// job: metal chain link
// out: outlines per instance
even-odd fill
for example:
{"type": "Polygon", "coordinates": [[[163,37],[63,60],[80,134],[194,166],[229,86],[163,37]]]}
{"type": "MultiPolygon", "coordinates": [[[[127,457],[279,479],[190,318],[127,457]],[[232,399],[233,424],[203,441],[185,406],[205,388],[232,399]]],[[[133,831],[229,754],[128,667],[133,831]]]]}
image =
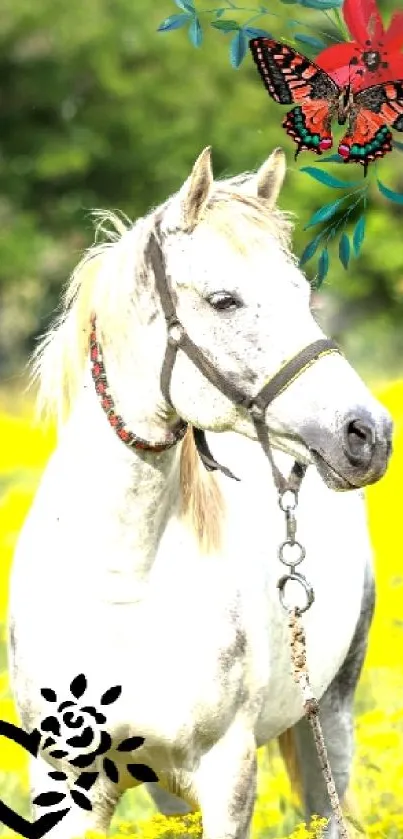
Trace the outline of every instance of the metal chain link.
{"type": "Polygon", "coordinates": [[[305,713],[312,728],[315,745],[334,817],[339,829],[340,839],[349,839],[326,748],[319,713],[319,704],[312,690],[306,659],[306,638],[301,616],[310,608],[314,601],[314,590],[304,575],[294,569],[304,560],[306,554],[304,546],[296,539],[297,524],[296,519],[296,510],[298,502],[298,490],[287,490],[279,493],[279,506],[285,515],[286,527],[286,539],[279,545],[278,554],[281,563],[290,570],[280,578],[277,584],[281,604],[288,614],[290,633],[290,645],[294,679],[300,687],[305,713]],[[301,607],[287,604],[285,596],[285,586],[290,581],[297,583],[303,589],[305,596],[305,604],[301,607]],[[292,555],[286,558],[286,551],[292,555]]]}

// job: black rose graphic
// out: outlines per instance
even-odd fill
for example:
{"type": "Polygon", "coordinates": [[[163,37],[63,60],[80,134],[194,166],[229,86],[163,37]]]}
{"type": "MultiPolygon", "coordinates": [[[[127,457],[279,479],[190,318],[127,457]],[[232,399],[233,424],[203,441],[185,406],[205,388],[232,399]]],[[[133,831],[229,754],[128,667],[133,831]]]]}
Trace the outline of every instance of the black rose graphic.
{"type": "MultiPolygon", "coordinates": [[[[57,705],[55,713],[44,718],[39,726],[42,737],[41,750],[46,752],[51,758],[60,759],[65,758],[71,765],[80,768],[85,768],[91,766],[98,755],[104,754],[111,748],[112,742],[110,735],[101,727],[106,721],[106,716],[91,705],[85,705],[81,701],[87,687],[87,681],[84,674],[80,674],[70,683],[70,690],[74,699],[64,700],[57,705]]],[[[99,705],[106,706],[116,701],[121,694],[121,686],[110,687],[101,697],[99,705]]],[[[49,688],[45,688],[40,691],[45,700],[54,705],[59,702],[55,691],[49,688]]]]}
{"type": "MultiPolygon", "coordinates": [[[[46,756],[58,760],[64,760],[72,766],[83,770],[75,780],[72,786],[68,783],[71,798],[81,809],[92,810],[91,800],[85,793],[89,791],[100,774],[92,766],[96,758],[103,755],[102,768],[106,776],[114,783],[119,782],[119,769],[110,756],[105,755],[112,750],[112,738],[102,726],[106,723],[106,715],[91,705],[83,705],[83,697],[87,687],[87,681],[84,674],[78,674],[69,685],[73,699],[64,700],[58,704],[57,692],[50,688],[43,688],[40,692],[46,701],[56,707],[54,713],[45,717],[39,726],[40,749],[46,756]],[[84,771],[91,766],[93,771],[84,771]]],[[[158,781],[158,777],[150,767],[139,763],[128,763],[125,768],[138,782],[158,781]]],[[[66,798],[66,792],[46,792],[37,796],[33,803],[39,806],[48,807],[59,803],[66,798]]],[[[130,736],[114,746],[118,753],[132,753],[144,743],[144,736],[130,736]]],[[[112,686],[100,697],[100,705],[104,707],[114,703],[121,694],[121,686],[112,686]]],[[[59,769],[48,773],[50,778],[54,781],[68,782],[68,775],[59,769]]]]}

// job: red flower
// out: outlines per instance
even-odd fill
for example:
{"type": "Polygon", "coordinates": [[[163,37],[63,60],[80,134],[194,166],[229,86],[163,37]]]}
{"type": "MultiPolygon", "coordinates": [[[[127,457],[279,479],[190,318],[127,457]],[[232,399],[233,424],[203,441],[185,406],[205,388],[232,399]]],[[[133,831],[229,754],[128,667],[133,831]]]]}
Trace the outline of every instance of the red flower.
{"type": "Polygon", "coordinates": [[[345,0],[343,7],[344,20],[354,41],[334,45],[322,51],[314,61],[341,86],[350,83],[354,92],[385,81],[403,80],[403,56],[400,51],[403,45],[403,11],[394,12],[389,27],[385,29],[375,0],[345,0]]]}

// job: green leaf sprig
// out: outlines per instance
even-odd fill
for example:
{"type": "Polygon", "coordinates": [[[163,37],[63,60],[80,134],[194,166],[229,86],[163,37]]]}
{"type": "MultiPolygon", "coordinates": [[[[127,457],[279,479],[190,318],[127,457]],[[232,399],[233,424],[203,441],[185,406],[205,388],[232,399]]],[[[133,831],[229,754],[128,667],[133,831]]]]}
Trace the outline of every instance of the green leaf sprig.
{"type": "MultiPolygon", "coordinates": [[[[322,223],[323,228],[305,247],[300,259],[300,266],[304,265],[319,252],[316,280],[316,288],[320,287],[328,272],[331,259],[329,249],[332,243],[338,242],[338,258],[346,271],[352,259],[360,254],[365,239],[369,189],[374,180],[369,179],[363,187],[362,180],[348,181],[327,172],[327,166],[344,164],[343,158],[336,153],[317,159],[314,166],[304,166],[299,170],[305,175],[330,189],[347,190],[343,196],[324,205],[316,211],[305,226],[306,231],[322,223]],[[354,218],[353,230],[347,230],[354,218]],[[325,169],[320,168],[325,163],[325,169]]],[[[258,37],[273,37],[269,31],[257,25],[266,17],[280,18],[284,21],[283,16],[274,12],[265,5],[251,6],[238,6],[235,0],[222,0],[220,6],[205,10],[197,10],[194,0],[174,0],[179,12],[166,18],[157,29],[162,32],[180,29],[187,26],[190,41],[196,47],[201,47],[206,26],[201,21],[202,16],[208,17],[207,26],[222,36],[230,36],[228,52],[232,68],[238,69],[246,56],[249,40],[258,37]]],[[[301,26],[313,30],[313,35],[295,31],[289,38],[283,38],[284,42],[294,41],[297,49],[303,44],[305,54],[313,58],[328,45],[328,41],[343,42],[349,37],[340,13],[343,0],[280,0],[281,4],[299,6],[322,12],[326,19],[326,32],[287,15],[286,26],[293,28],[301,26]],[[329,21],[332,27],[329,32],[329,21]]],[[[403,207],[403,194],[393,191],[376,176],[376,186],[382,197],[403,207]]],[[[403,143],[394,140],[394,146],[398,152],[403,152],[403,143]]]]}

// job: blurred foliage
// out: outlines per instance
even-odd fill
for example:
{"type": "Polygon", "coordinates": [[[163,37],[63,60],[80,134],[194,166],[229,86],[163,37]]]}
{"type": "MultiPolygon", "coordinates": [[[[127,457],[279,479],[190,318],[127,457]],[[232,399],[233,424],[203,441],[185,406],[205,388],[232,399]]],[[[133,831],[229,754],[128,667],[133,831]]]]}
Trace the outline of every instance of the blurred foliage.
{"type": "MultiPolygon", "coordinates": [[[[261,85],[249,55],[237,71],[228,64],[228,36],[217,30],[206,31],[202,49],[194,49],[184,29],[168,35],[156,31],[162,19],[179,10],[171,0],[86,0],[40,0],[2,0],[0,13],[0,373],[7,375],[21,368],[37,334],[45,330],[60,296],[61,285],[93,238],[91,208],[119,208],[135,219],[175,191],[186,177],[195,158],[205,145],[212,144],[216,177],[256,168],[277,144],[286,148],[290,171],[280,204],[300,217],[295,234],[295,251],[300,254],[311,236],[302,227],[317,208],[329,201],[329,189],[298,172],[293,145],[281,127],[283,109],[274,104],[261,85]]],[[[333,258],[324,292],[326,325],[363,367],[367,363],[398,370],[403,346],[403,262],[400,235],[403,208],[392,205],[373,188],[371,195],[366,238],[361,256],[347,271],[333,258]]],[[[270,6],[280,17],[257,23],[268,26],[276,37],[281,37],[291,16],[326,30],[326,17],[320,12],[271,0],[270,6]]],[[[403,192],[403,154],[397,150],[378,166],[384,183],[403,192]]],[[[313,163],[313,154],[304,153],[298,166],[313,163]]],[[[393,5],[380,4],[386,19],[393,5]]],[[[198,9],[209,9],[208,0],[199,0],[198,9]]]]}
{"type": "MultiPolygon", "coordinates": [[[[371,839],[401,839],[403,832],[402,802],[403,798],[403,673],[402,669],[403,637],[403,579],[399,530],[395,523],[399,521],[401,502],[401,477],[403,470],[403,380],[378,387],[375,394],[393,415],[396,430],[394,451],[387,474],[382,480],[366,489],[370,531],[374,550],[377,587],[377,601],[366,661],[356,696],[355,723],[357,746],[351,787],[352,801],[350,808],[350,839],[358,839],[363,835],[371,839]]],[[[47,431],[34,425],[28,403],[12,415],[4,409],[8,401],[6,393],[0,394],[0,437],[8,441],[7,450],[0,450],[0,718],[16,723],[17,717],[10,690],[5,644],[9,578],[15,544],[37,488],[40,474],[56,442],[53,429],[47,431]]],[[[294,827],[302,820],[302,814],[277,751],[274,747],[269,754],[266,748],[259,751],[259,788],[254,813],[251,839],[313,839],[317,834],[316,828],[294,827]]],[[[140,787],[125,794],[118,806],[112,825],[112,839],[120,839],[140,836],[144,839],[180,839],[184,830],[187,837],[201,835],[198,816],[186,819],[186,829],[182,819],[158,817],[144,789],[140,787]]],[[[26,755],[15,743],[3,740],[0,750],[0,794],[9,804],[28,818],[28,769],[26,755]]],[[[88,839],[100,839],[99,835],[92,834],[88,839]]]]}

